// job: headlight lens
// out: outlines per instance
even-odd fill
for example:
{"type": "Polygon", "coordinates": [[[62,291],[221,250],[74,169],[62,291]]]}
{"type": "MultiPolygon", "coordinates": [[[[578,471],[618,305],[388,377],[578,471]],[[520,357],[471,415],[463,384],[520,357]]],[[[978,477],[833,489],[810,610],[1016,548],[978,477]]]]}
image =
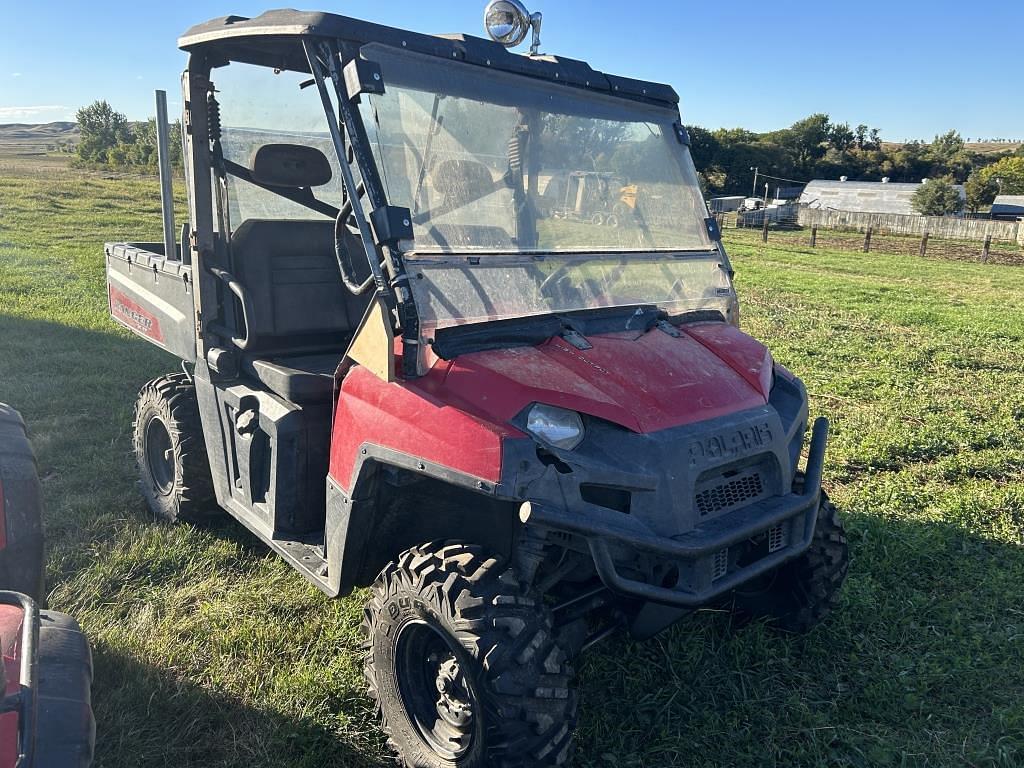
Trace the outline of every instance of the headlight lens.
{"type": "Polygon", "coordinates": [[[584,430],[582,420],[579,414],[573,411],[542,404],[536,404],[531,407],[527,417],[527,431],[540,440],[552,446],[566,450],[572,450],[583,440],[584,430]]]}

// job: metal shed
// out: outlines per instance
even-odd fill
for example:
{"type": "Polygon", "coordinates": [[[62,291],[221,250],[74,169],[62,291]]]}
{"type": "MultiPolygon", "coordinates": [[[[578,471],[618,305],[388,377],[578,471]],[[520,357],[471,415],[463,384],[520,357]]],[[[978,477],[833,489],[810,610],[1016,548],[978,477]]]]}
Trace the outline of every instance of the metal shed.
{"type": "MultiPolygon", "coordinates": [[[[827,180],[812,180],[805,188],[799,200],[800,204],[813,208],[828,209],[853,212],[917,215],[911,201],[914,193],[922,184],[916,183],[903,183],[827,180]]],[[[967,199],[962,185],[954,185],[962,199],[967,199]]]]}
{"type": "Polygon", "coordinates": [[[997,195],[993,203],[991,209],[991,217],[995,219],[1005,219],[1014,220],[1018,218],[1024,218],[1024,195],[997,195]]]}

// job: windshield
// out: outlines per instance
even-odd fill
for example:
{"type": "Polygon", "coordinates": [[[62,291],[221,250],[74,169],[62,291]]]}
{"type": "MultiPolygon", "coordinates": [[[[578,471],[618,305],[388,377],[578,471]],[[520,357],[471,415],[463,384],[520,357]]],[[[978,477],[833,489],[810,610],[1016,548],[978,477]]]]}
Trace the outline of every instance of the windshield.
{"type": "Polygon", "coordinates": [[[673,124],[679,118],[675,111],[377,45],[367,45],[361,55],[380,64],[386,93],[363,98],[359,108],[389,202],[411,210],[415,242],[403,244],[425,340],[433,329],[517,317],[613,307],[655,305],[673,315],[706,308],[727,314],[733,293],[730,279],[705,226],[706,211],[688,149],[677,141],[673,124]]]}
{"type": "Polygon", "coordinates": [[[703,221],[707,214],[687,148],[678,142],[673,125],[677,112],[532,79],[374,45],[363,47],[362,55],[381,64],[386,92],[361,100],[362,115],[390,202],[413,211],[414,253],[499,252],[509,253],[709,250],[711,246],[703,221]]]}

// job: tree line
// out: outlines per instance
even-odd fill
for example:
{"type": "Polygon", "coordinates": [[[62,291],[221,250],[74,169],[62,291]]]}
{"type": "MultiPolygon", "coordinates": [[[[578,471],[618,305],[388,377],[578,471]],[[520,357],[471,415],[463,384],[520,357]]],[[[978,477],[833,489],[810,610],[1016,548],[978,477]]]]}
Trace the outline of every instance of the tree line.
{"type": "Polygon", "coordinates": [[[698,126],[689,127],[692,154],[706,192],[711,195],[763,194],[764,188],[752,191],[753,167],[761,173],[794,181],[770,181],[770,192],[777,186],[790,186],[813,179],[838,179],[843,176],[856,180],[877,181],[887,177],[893,182],[918,183],[927,178],[941,183],[931,190],[957,183],[966,185],[967,208],[976,211],[989,205],[997,194],[1024,194],[1024,146],[999,153],[981,153],[970,149],[955,129],[936,136],[932,142],[915,141],[897,144],[883,142],[880,130],[863,124],[853,127],[846,123],[833,123],[827,114],[817,113],[780,130],[758,133],[742,129],[709,130],[698,126]]]}

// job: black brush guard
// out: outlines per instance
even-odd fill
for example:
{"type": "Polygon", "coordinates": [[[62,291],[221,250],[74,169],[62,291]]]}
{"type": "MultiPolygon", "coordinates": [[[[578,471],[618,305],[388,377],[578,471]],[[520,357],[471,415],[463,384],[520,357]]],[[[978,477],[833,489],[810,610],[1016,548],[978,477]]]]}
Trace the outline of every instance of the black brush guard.
{"type": "Polygon", "coordinates": [[[581,514],[538,503],[525,502],[520,509],[520,518],[529,524],[576,534],[586,539],[598,574],[607,588],[625,595],[677,607],[694,607],[704,604],[797,556],[808,548],[814,533],[819,502],[822,472],[829,427],[828,419],[821,417],[814,422],[806,467],[803,492],[770,499],[712,520],[685,534],[669,538],[598,524],[581,514]],[[791,540],[789,544],[696,590],[690,590],[653,584],[622,575],[616,565],[610,545],[621,546],[671,561],[696,563],[713,557],[715,553],[746,541],[790,520],[791,540]]]}

